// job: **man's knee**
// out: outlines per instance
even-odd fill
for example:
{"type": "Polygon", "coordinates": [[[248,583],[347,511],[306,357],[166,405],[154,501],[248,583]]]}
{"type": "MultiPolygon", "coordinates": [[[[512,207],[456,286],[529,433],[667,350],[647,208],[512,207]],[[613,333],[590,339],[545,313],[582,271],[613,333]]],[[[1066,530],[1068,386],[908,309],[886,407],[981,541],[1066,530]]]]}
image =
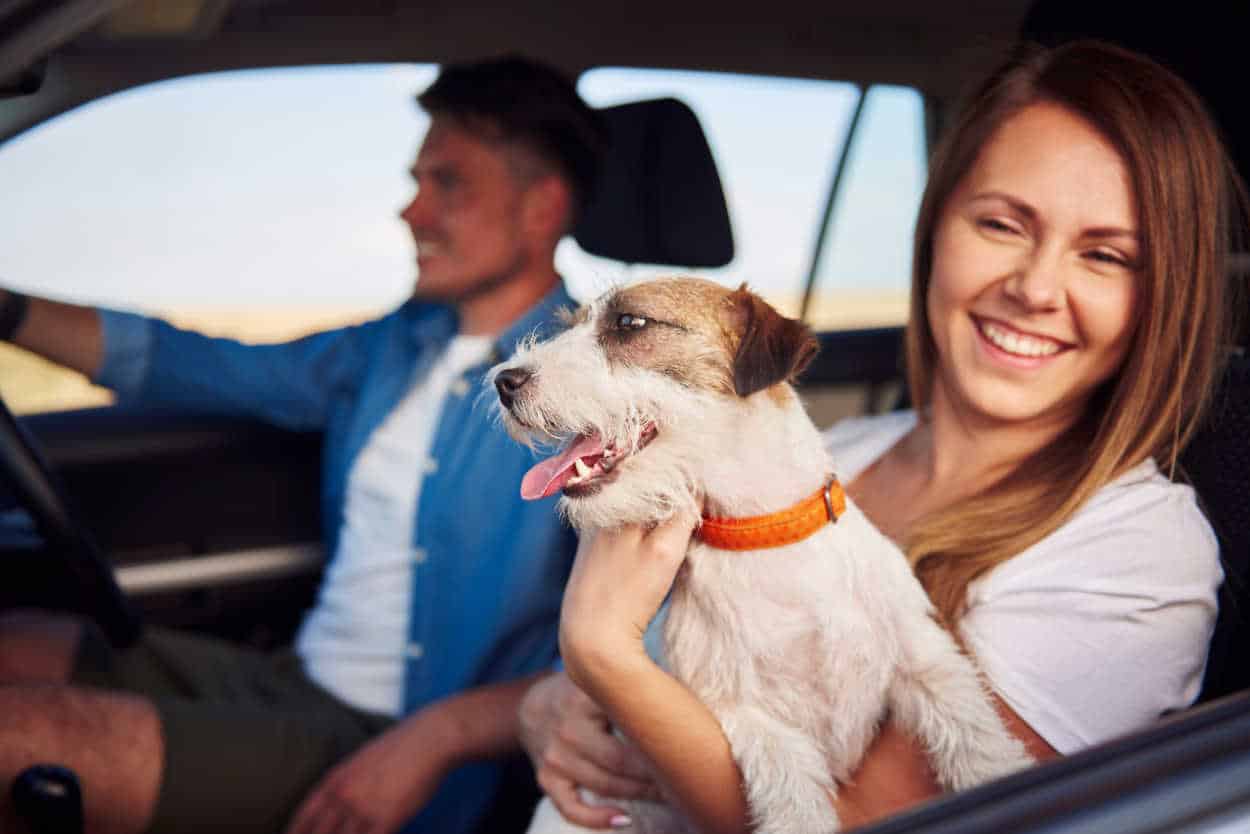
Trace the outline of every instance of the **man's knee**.
{"type": "Polygon", "coordinates": [[[64,683],[70,679],[83,629],[83,622],[75,616],[29,609],[0,612],[0,683],[64,683]]]}
{"type": "Polygon", "coordinates": [[[76,774],[82,787],[87,830],[112,834],[134,834],[146,828],[154,813],[164,767],[164,744],[159,714],[151,702],[136,696],[56,685],[0,686],[0,714],[7,716],[0,726],[0,790],[0,820],[12,815],[12,808],[4,807],[9,785],[20,772],[35,764],[54,764],[68,767],[76,774]]]}

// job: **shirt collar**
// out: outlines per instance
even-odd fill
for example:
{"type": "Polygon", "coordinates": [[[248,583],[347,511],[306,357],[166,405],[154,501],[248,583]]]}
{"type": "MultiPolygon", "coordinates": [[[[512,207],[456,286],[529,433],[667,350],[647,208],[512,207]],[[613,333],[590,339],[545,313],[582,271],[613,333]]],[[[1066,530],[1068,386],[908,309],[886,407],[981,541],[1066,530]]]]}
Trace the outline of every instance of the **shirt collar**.
{"type": "Polygon", "coordinates": [[[458,329],[458,315],[454,307],[448,304],[410,299],[403,306],[408,322],[409,334],[414,343],[424,349],[441,346],[449,342],[455,335],[458,329]]]}
{"type": "Polygon", "coordinates": [[[552,289],[536,304],[504,330],[496,340],[497,362],[511,356],[515,351],[519,342],[532,332],[540,339],[548,338],[563,326],[556,316],[556,311],[562,307],[571,309],[576,307],[576,303],[567,292],[563,281],[558,281],[552,289]]]}
{"type": "MultiPolygon", "coordinates": [[[[512,355],[520,341],[532,332],[541,339],[548,337],[561,327],[555,313],[560,307],[574,308],[577,304],[568,293],[562,281],[558,281],[547,294],[498,335],[490,360],[492,364],[512,355]]],[[[410,300],[406,304],[413,338],[420,344],[427,347],[446,344],[458,333],[459,317],[454,307],[447,304],[410,300]]]]}

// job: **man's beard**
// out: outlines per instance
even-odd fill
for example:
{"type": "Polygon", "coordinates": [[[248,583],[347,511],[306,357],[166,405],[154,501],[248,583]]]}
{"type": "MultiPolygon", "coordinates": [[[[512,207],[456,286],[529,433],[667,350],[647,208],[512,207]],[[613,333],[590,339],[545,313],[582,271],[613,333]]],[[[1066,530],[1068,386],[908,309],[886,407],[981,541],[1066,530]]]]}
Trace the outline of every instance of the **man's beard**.
{"type": "Polygon", "coordinates": [[[419,273],[412,296],[416,300],[435,301],[458,305],[490,293],[517,277],[527,265],[527,259],[523,251],[518,251],[512,261],[503,269],[468,280],[445,282],[441,285],[423,287],[419,273]]]}

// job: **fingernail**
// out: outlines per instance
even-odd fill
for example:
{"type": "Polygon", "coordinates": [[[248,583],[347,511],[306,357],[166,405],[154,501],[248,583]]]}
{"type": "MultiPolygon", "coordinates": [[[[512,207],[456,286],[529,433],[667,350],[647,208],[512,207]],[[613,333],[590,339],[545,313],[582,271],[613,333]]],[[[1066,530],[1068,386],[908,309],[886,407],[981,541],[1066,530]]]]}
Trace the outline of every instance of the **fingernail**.
{"type": "Polygon", "coordinates": [[[612,828],[617,829],[629,827],[632,823],[632,818],[623,814],[612,817],[609,822],[612,828]]]}

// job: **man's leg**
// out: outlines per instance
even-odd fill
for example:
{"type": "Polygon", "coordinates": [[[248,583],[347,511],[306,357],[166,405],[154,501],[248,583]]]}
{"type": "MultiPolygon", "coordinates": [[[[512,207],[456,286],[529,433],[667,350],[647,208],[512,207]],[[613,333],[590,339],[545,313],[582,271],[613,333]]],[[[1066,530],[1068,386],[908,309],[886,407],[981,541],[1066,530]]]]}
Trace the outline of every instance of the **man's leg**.
{"type": "Polygon", "coordinates": [[[8,641],[0,637],[15,678],[70,681],[70,685],[0,684],[0,793],[0,833],[13,829],[6,788],[16,773],[35,761],[69,766],[80,777],[89,823],[106,832],[138,830],[149,818],[153,831],[204,834],[226,831],[268,834],[281,831],[291,812],[327,769],[394,722],[347,708],[307,679],[296,656],[255,653],[218,640],[149,628],[137,646],[115,653],[93,625],[65,626],[38,619],[9,618],[8,641]],[[126,748],[124,758],[112,749],[118,738],[126,748]],[[106,821],[101,814],[123,815],[128,818],[106,821]],[[18,755],[25,745],[38,756],[18,755]]]}
{"type": "Polygon", "coordinates": [[[12,683],[65,683],[70,680],[83,630],[83,622],[74,616],[30,609],[0,612],[0,685],[12,683]]]}
{"type": "Polygon", "coordinates": [[[0,831],[18,830],[9,787],[17,775],[32,764],[51,763],[70,767],[77,775],[82,789],[86,830],[103,834],[137,834],[146,828],[155,810],[165,755],[158,713],[148,700],[132,695],[53,684],[0,685],[0,824],[0,831]]]}
{"type": "Polygon", "coordinates": [[[83,630],[82,621],[69,615],[31,610],[0,613],[0,715],[5,717],[0,723],[0,830],[18,829],[9,791],[15,776],[32,764],[50,763],[70,767],[80,779],[87,830],[105,832],[141,832],[153,815],[164,757],[159,718],[151,703],[136,696],[62,685],[71,679],[83,630]]]}

